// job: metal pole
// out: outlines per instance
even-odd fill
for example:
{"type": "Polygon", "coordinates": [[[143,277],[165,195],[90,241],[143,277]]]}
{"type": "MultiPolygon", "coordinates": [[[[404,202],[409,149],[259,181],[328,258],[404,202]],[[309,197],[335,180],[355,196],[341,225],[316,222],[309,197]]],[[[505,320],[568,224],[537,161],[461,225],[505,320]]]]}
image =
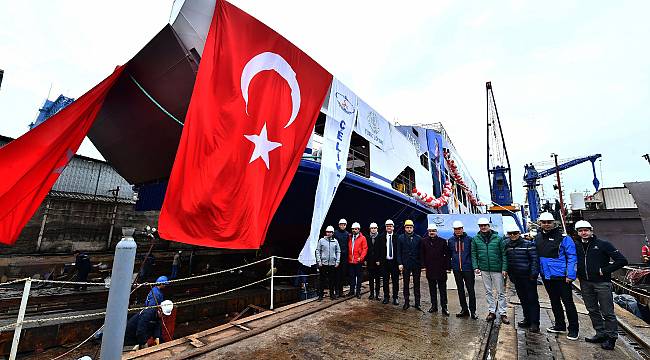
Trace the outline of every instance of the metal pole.
{"type": "Polygon", "coordinates": [[[127,318],[127,313],[129,301],[131,284],[137,246],[134,240],[133,236],[135,228],[122,228],[123,237],[116,247],[111,278],[105,321],[104,331],[101,348],[100,359],[105,360],[116,360],[121,359],[127,318]]]}
{"type": "Polygon", "coordinates": [[[109,192],[112,192],[114,196],[114,206],[111,218],[110,224],[110,228],[108,237],[107,242],[107,251],[108,249],[109,251],[112,240],[113,233],[115,222],[117,211],[118,203],[117,205],[117,200],[120,188],[118,185],[116,189],[109,190],[109,192]]]}
{"type": "Polygon", "coordinates": [[[41,225],[37,241],[36,250],[36,252],[39,252],[40,250],[45,227],[49,211],[51,204],[51,198],[48,198],[41,225]]]}
{"type": "Polygon", "coordinates": [[[558,164],[558,158],[557,160],[558,155],[554,153],[550,154],[554,158],[556,170],[557,183],[559,195],[560,207],[560,212],[561,220],[563,228],[565,234],[567,233],[565,221],[566,216],[565,211],[562,192],[560,176],[560,172],[558,164]]]}
{"type": "Polygon", "coordinates": [[[271,286],[270,305],[270,310],[273,310],[274,308],[274,260],[275,256],[271,256],[271,286]]]}
{"type": "Polygon", "coordinates": [[[24,318],[27,304],[31,287],[31,279],[27,279],[25,282],[23,293],[19,310],[16,327],[15,326],[11,350],[9,360],[15,360],[17,354],[23,323],[24,318]]]}

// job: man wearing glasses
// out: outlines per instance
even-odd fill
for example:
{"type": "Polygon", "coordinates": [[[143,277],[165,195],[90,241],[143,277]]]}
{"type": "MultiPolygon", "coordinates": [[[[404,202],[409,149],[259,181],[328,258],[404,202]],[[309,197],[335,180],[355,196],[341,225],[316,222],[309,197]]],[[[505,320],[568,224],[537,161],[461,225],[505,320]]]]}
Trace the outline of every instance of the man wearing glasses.
{"type": "Polygon", "coordinates": [[[551,213],[545,212],[538,217],[542,231],[537,233],[535,239],[540,265],[540,270],[546,290],[550,300],[555,322],[554,326],[547,328],[547,332],[554,333],[564,333],[567,329],[564,315],[564,311],[569,322],[567,340],[578,340],[579,327],[577,311],[573,300],[571,284],[576,278],[576,268],[577,260],[575,243],[569,236],[563,235],[561,229],[555,226],[555,221],[551,213]]]}
{"type": "Polygon", "coordinates": [[[595,236],[591,225],[588,221],[581,220],[576,223],[575,227],[581,242],[577,245],[578,267],[577,272],[581,287],[582,296],[590,317],[593,327],[596,332],[595,336],[584,339],[591,343],[601,343],[601,347],[606,350],[613,350],[617,339],[617,321],[614,309],[612,292],[611,273],[628,264],[627,259],[610,243],[595,236]],[[611,259],[613,263],[609,264],[611,259]]]}
{"type": "Polygon", "coordinates": [[[472,263],[477,275],[482,275],[483,284],[485,289],[489,312],[486,318],[487,322],[495,320],[498,313],[503,324],[509,324],[509,320],[506,315],[507,303],[505,292],[505,282],[504,280],[507,275],[507,260],[505,250],[505,245],[500,236],[490,228],[490,222],[488,218],[478,218],[479,232],[472,240],[472,263]],[[497,298],[495,301],[495,294],[497,298]]]}
{"type": "Polygon", "coordinates": [[[447,280],[447,272],[450,271],[450,252],[446,240],[438,236],[437,226],[429,223],[427,231],[429,235],[421,240],[421,249],[422,263],[426,270],[426,275],[428,283],[431,301],[431,307],[427,312],[433,313],[438,311],[438,306],[436,290],[439,289],[440,299],[441,311],[444,316],[449,316],[447,305],[447,290],[446,286],[447,280]]]}

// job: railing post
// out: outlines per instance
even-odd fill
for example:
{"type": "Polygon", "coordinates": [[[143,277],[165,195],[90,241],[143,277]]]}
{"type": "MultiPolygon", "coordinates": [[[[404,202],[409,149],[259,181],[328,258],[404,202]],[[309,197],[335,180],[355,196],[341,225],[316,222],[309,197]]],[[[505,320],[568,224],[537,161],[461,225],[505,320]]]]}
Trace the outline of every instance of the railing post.
{"type": "Polygon", "coordinates": [[[273,310],[274,308],[274,260],[275,256],[271,256],[271,285],[270,304],[270,310],[273,310]]]}
{"type": "Polygon", "coordinates": [[[31,287],[31,278],[27,278],[25,282],[23,293],[19,310],[18,314],[17,323],[15,327],[11,350],[9,360],[15,360],[17,354],[25,313],[31,287]]]}
{"type": "Polygon", "coordinates": [[[104,335],[103,333],[100,355],[100,360],[117,360],[121,359],[125,330],[126,326],[131,284],[137,247],[133,237],[135,228],[122,228],[123,237],[116,246],[105,318],[104,335]]]}

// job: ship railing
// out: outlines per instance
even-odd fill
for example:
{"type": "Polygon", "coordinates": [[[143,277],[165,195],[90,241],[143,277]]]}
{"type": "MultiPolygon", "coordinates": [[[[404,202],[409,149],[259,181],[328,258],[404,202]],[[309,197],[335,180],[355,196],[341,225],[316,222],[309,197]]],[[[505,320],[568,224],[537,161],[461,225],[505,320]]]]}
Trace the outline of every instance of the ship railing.
{"type": "MultiPolygon", "coordinates": [[[[226,273],[234,273],[238,270],[266,262],[270,262],[270,269],[262,278],[243,285],[215,293],[188,299],[174,301],[174,307],[201,302],[241,290],[250,287],[270,281],[270,310],[274,310],[275,304],[274,293],[277,279],[299,279],[304,286],[309,278],[320,275],[316,273],[305,273],[286,275],[278,275],[278,261],[289,261],[298,262],[298,259],[273,255],[250,263],[206,274],[197,275],[179,279],[172,279],[165,282],[153,282],[133,283],[131,294],[141,287],[153,287],[159,285],[171,285],[198,279],[206,278],[226,273]]],[[[24,283],[21,301],[16,322],[0,327],[0,333],[7,331],[14,331],[12,345],[9,359],[12,360],[16,358],[22,330],[24,325],[29,324],[41,325],[58,321],[100,317],[106,315],[106,311],[101,311],[83,314],[48,317],[48,316],[36,319],[25,319],[26,310],[33,284],[47,284],[62,287],[66,285],[83,286],[110,287],[110,282],[82,282],[23,278],[0,284],[0,289],[13,287],[17,284],[24,283]]],[[[62,358],[80,347],[102,330],[103,326],[95,331],[86,339],[79,344],[54,359],[62,358]]],[[[151,308],[155,308],[159,306],[141,306],[127,309],[127,313],[131,313],[151,308]]]]}

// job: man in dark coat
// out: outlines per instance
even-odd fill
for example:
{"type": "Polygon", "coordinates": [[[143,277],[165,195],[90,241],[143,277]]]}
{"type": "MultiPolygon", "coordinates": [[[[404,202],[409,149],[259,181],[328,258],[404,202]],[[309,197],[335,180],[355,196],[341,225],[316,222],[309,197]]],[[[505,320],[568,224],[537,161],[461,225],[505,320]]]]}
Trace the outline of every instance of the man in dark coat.
{"type": "Polygon", "coordinates": [[[508,265],[508,273],[511,280],[514,283],[516,292],[522,306],[524,319],[516,324],[522,328],[529,328],[530,332],[539,333],[540,309],[537,290],[537,279],[539,272],[539,262],[536,249],[536,245],[531,241],[526,240],[521,237],[519,228],[513,224],[508,224],[503,227],[507,235],[504,240],[506,244],[505,248],[508,265]]]}
{"type": "Polygon", "coordinates": [[[464,232],[464,224],[460,221],[454,221],[452,224],[454,235],[448,239],[448,244],[451,254],[451,266],[456,284],[461,309],[460,313],[456,314],[457,319],[469,316],[475,320],[477,319],[476,312],[475,277],[474,271],[472,266],[471,249],[472,238],[464,232]],[[469,307],[465,296],[465,287],[469,298],[469,307]]]}
{"type": "Polygon", "coordinates": [[[628,264],[627,259],[610,243],[595,236],[591,225],[588,221],[581,220],[576,223],[575,228],[581,241],[576,246],[578,260],[577,265],[577,276],[580,280],[581,292],[585,305],[589,313],[593,328],[596,332],[595,336],[585,339],[585,341],[593,343],[602,343],[601,347],[606,350],[613,350],[617,339],[617,321],[614,309],[611,278],[610,274],[628,264]],[[610,265],[610,258],[613,262],[610,265]]]}
{"type": "MultiPolygon", "coordinates": [[[[92,267],[91,263],[90,258],[87,254],[79,251],[80,250],[76,250],[72,253],[75,255],[75,266],[77,273],[76,281],[83,282],[87,282],[89,273],[90,273],[92,267]]],[[[77,291],[81,290],[83,291],[87,290],[87,285],[75,285],[73,290],[77,291]]]]}
{"type": "Polygon", "coordinates": [[[383,296],[384,294],[383,304],[388,304],[390,299],[389,278],[392,283],[392,288],[393,292],[392,296],[393,300],[393,305],[399,305],[398,297],[399,287],[399,272],[396,260],[397,240],[398,240],[397,235],[394,231],[394,222],[389,219],[385,223],[386,232],[378,236],[378,241],[377,254],[380,260],[381,271],[381,275],[383,279],[383,296]]]}
{"type": "Polygon", "coordinates": [[[398,244],[397,259],[398,267],[403,276],[403,293],[405,301],[403,308],[406,311],[410,306],[410,278],[413,277],[413,288],[415,300],[415,308],[420,310],[420,285],[421,263],[420,247],[421,237],[414,233],[414,225],[412,220],[406,220],[404,225],[405,233],[398,238],[398,244]]]}
{"type": "Polygon", "coordinates": [[[348,261],[349,252],[348,249],[348,241],[350,233],[346,231],[347,225],[347,220],[343,218],[339,221],[338,228],[334,233],[334,237],[338,241],[340,249],[340,263],[337,269],[336,280],[336,286],[337,290],[336,292],[339,296],[343,296],[343,287],[349,278],[348,261]]]}
{"type": "Polygon", "coordinates": [[[369,225],[369,235],[366,240],[368,249],[366,257],[366,261],[368,273],[368,278],[370,290],[369,300],[381,300],[379,295],[380,291],[381,275],[381,248],[378,232],[378,225],[374,222],[369,225]]]}
{"type": "Polygon", "coordinates": [[[421,253],[422,263],[425,267],[431,300],[431,307],[428,311],[429,313],[438,312],[436,288],[438,288],[440,296],[441,313],[448,317],[449,313],[447,307],[447,291],[446,287],[447,277],[447,272],[450,271],[450,251],[446,240],[438,236],[437,227],[435,224],[428,224],[428,236],[421,240],[421,253]]]}

